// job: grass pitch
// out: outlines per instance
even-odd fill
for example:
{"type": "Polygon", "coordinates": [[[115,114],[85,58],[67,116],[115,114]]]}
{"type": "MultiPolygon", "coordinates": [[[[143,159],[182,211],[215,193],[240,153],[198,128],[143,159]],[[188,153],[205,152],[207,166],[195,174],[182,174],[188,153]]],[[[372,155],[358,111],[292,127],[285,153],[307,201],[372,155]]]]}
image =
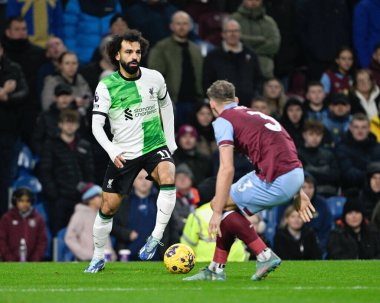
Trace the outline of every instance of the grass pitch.
{"type": "MultiPolygon", "coordinates": [[[[165,270],[163,262],[145,262],[111,263],[107,264],[105,271],[95,274],[82,273],[88,263],[0,263],[0,303],[7,303],[45,303],[54,303],[58,302],[73,303],[102,302],[100,303],[136,302],[143,303],[147,302],[210,303],[250,302],[269,303],[289,302],[293,303],[326,302],[366,302],[380,302],[380,261],[321,261],[297,262],[285,261],[279,269],[269,275],[266,280],[257,282],[251,281],[250,278],[254,270],[255,263],[229,263],[226,268],[227,281],[181,281],[187,275],[171,274],[165,270]]],[[[193,274],[207,264],[203,263],[196,266],[189,274],[193,274]]]]}

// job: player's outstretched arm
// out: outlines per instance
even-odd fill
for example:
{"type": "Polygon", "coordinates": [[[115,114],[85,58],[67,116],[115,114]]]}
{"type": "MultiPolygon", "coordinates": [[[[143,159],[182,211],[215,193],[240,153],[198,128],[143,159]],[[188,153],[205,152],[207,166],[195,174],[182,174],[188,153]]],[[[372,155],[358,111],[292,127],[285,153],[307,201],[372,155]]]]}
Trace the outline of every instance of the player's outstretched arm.
{"type": "Polygon", "coordinates": [[[311,222],[309,221],[313,218],[313,214],[315,211],[315,209],[306,193],[301,189],[300,190],[294,198],[294,205],[301,217],[304,222],[311,222]]]}

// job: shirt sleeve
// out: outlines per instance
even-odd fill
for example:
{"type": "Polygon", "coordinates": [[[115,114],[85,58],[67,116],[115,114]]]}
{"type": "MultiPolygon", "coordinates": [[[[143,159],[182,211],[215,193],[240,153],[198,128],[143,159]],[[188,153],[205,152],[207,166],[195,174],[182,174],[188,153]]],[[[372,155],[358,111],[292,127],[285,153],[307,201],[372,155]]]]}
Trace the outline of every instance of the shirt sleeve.
{"type": "Polygon", "coordinates": [[[218,146],[229,145],[234,145],[234,138],[233,140],[234,133],[232,124],[227,120],[223,118],[219,117],[212,123],[214,130],[216,141],[218,146]]]}
{"type": "Polygon", "coordinates": [[[103,115],[108,116],[108,112],[111,104],[111,98],[107,87],[104,83],[100,82],[99,83],[96,89],[94,98],[93,103],[94,101],[93,108],[93,114],[99,114],[103,115]]]}

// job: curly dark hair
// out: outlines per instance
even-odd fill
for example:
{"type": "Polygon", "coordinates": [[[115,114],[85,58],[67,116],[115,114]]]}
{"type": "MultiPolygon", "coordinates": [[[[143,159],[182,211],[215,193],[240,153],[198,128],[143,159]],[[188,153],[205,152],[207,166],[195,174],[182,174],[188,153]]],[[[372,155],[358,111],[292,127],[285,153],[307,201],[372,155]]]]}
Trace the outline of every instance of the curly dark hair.
{"type": "Polygon", "coordinates": [[[141,32],[131,29],[132,30],[128,30],[125,34],[121,36],[115,35],[109,43],[107,49],[108,54],[110,59],[112,63],[115,67],[119,68],[119,61],[115,59],[115,57],[118,51],[120,51],[122,42],[124,41],[133,42],[137,42],[140,44],[142,56],[144,56],[147,54],[149,46],[149,42],[144,38],[142,37],[141,32]]]}

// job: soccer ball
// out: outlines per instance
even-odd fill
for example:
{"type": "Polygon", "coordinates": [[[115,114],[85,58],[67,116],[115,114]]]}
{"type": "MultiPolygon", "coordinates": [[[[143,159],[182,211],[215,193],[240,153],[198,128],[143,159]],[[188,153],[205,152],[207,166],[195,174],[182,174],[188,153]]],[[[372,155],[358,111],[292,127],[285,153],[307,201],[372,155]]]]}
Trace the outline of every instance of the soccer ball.
{"type": "Polygon", "coordinates": [[[195,254],[191,248],[184,244],[176,243],[178,244],[174,244],[167,249],[164,256],[164,263],[169,272],[174,273],[182,273],[184,274],[190,272],[195,265],[195,254]]]}

